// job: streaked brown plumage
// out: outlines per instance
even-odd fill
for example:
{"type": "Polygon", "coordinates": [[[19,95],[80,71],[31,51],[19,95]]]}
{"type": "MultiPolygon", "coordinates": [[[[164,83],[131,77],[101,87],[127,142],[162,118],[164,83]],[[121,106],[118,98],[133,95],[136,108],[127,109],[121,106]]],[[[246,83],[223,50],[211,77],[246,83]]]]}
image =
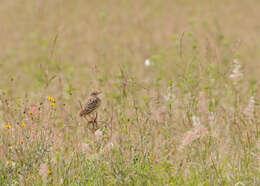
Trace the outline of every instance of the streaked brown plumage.
{"type": "Polygon", "coordinates": [[[89,98],[87,100],[84,106],[82,111],[80,113],[80,117],[84,117],[90,114],[96,110],[100,105],[101,103],[101,99],[97,96],[102,92],[100,91],[95,91],[91,93],[89,98]]]}

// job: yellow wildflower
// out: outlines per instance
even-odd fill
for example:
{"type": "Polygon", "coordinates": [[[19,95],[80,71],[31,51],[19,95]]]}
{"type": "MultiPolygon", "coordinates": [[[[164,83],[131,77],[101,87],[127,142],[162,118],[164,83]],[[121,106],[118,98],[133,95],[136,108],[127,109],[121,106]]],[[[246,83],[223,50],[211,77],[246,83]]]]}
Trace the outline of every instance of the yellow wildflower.
{"type": "Polygon", "coordinates": [[[25,143],[24,142],[23,140],[20,140],[20,143],[21,145],[25,143]]]}
{"type": "Polygon", "coordinates": [[[49,96],[48,99],[49,101],[54,102],[55,102],[55,99],[54,98],[49,96]]]}
{"type": "Polygon", "coordinates": [[[10,135],[11,135],[11,131],[8,131],[7,134],[10,135]]]}
{"type": "Polygon", "coordinates": [[[32,113],[34,112],[29,112],[30,115],[34,114],[32,113]]]}
{"type": "Polygon", "coordinates": [[[10,124],[8,124],[5,126],[7,129],[11,129],[12,128],[10,124]]]}
{"type": "Polygon", "coordinates": [[[51,175],[52,173],[52,171],[50,170],[48,170],[48,175],[51,175]]]}
{"type": "Polygon", "coordinates": [[[50,106],[54,107],[55,105],[55,103],[51,103],[50,106]]]}
{"type": "Polygon", "coordinates": [[[176,170],[173,168],[171,168],[170,171],[173,175],[174,174],[176,173],[176,170]]]}
{"type": "Polygon", "coordinates": [[[104,135],[104,139],[107,139],[109,137],[106,135],[104,135]]]}
{"type": "Polygon", "coordinates": [[[74,178],[77,178],[75,179],[79,178],[79,175],[75,175],[74,178]]]}
{"type": "Polygon", "coordinates": [[[28,126],[26,125],[28,124],[23,123],[19,126],[24,127],[28,126]]]}
{"type": "Polygon", "coordinates": [[[28,178],[33,178],[34,176],[32,174],[28,174],[28,178]]]}
{"type": "Polygon", "coordinates": [[[15,166],[15,162],[13,161],[10,161],[8,162],[9,164],[10,165],[14,167],[15,166]]]}

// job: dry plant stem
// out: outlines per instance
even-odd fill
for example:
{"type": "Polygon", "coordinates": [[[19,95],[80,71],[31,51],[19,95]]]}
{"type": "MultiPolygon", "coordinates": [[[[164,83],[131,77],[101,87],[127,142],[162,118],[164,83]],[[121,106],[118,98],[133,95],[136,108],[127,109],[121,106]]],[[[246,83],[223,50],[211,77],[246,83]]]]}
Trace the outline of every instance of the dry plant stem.
{"type": "Polygon", "coordinates": [[[180,56],[182,59],[182,54],[183,52],[182,53],[183,45],[183,41],[182,43],[185,32],[183,32],[180,38],[180,56]]]}
{"type": "Polygon", "coordinates": [[[239,49],[241,45],[241,40],[239,39],[236,41],[235,42],[233,45],[232,50],[232,55],[234,59],[235,57],[235,55],[239,49]]]}
{"type": "Polygon", "coordinates": [[[58,31],[55,35],[55,36],[52,43],[52,47],[50,53],[49,60],[52,60],[52,58],[54,54],[55,48],[57,44],[57,41],[59,36],[59,32],[58,31]]]}
{"type": "Polygon", "coordinates": [[[80,100],[78,100],[81,110],[83,110],[83,108],[82,104],[80,100]]]}
{"type": "Polygon", "coordinates": [[[111,110],[112,110],[110,122],[110,130],[111,132],[110,137],[112,140],[113,132],[113,121],[114,109],[113,104],[111,110]]]}
{"type": "Polygon", "coordinates": [[[98,129],[98,125],[97,121],[98,117],[98,114],[97,111],[94,119],[94,129],[97,130],[98,129]]]}

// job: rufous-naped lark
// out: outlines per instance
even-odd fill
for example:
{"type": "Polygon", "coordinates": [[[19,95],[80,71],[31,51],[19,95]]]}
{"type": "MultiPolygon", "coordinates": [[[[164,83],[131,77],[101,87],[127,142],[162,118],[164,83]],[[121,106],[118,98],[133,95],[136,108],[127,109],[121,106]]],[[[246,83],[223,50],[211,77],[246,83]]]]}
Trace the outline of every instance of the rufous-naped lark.
{"type": "Polygon", "coordinates": [[[86,116],[91,114],[92,113],[99,107],[101,103],[101,99],[97,96],[101,93],[103,92],[100,91],[95,91],[91,93],[84,106],[83,105],[83,109],[80,113],[80,117],[86,117],[86,116]]]}

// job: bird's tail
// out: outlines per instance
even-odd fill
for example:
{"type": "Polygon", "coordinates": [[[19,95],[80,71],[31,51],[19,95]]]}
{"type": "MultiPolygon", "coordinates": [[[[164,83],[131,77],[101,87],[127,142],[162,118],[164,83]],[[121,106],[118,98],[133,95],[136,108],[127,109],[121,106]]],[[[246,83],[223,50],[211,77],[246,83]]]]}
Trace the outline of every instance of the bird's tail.
{"type": "Polygon", "coordinates": [[[82,117],[86,115],[85,110],[82,110],[79,114],[80,117],[82,117]]]}

